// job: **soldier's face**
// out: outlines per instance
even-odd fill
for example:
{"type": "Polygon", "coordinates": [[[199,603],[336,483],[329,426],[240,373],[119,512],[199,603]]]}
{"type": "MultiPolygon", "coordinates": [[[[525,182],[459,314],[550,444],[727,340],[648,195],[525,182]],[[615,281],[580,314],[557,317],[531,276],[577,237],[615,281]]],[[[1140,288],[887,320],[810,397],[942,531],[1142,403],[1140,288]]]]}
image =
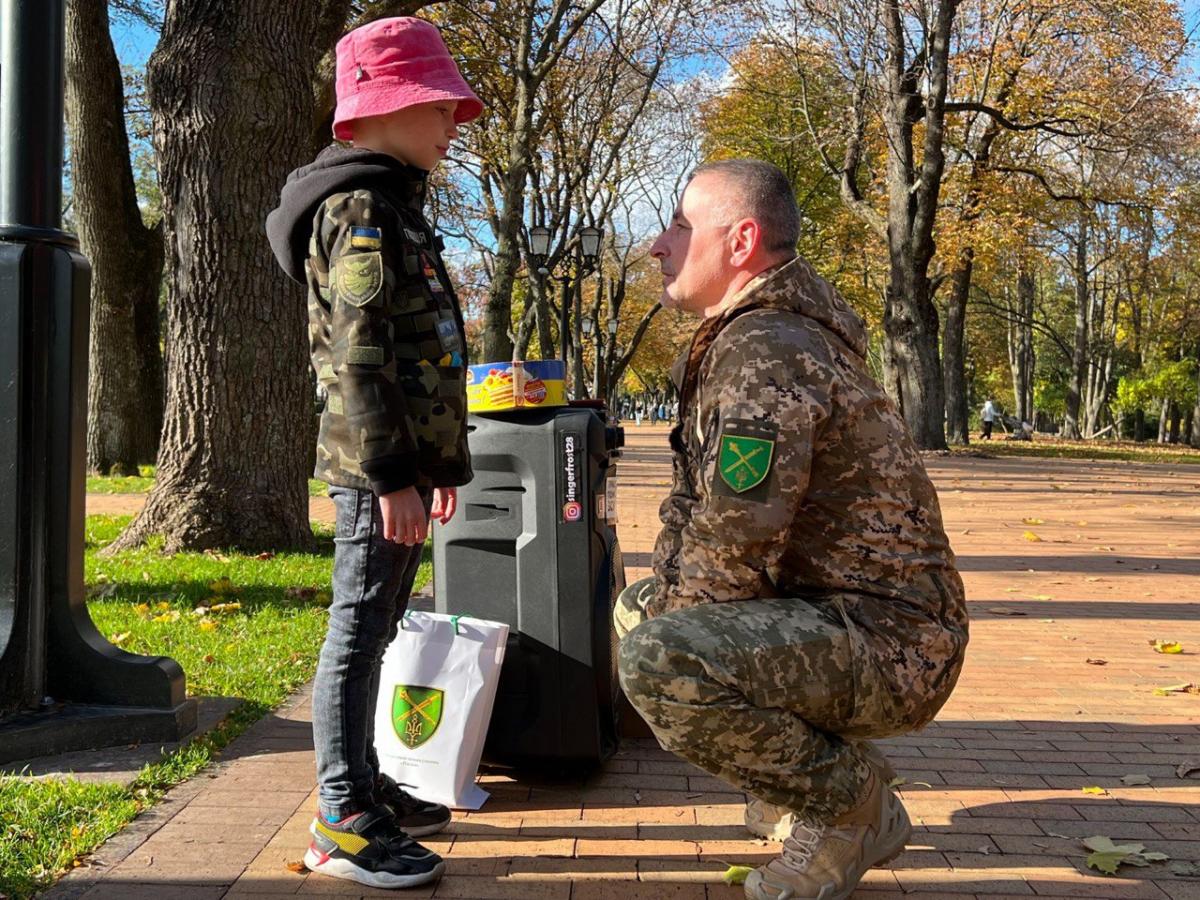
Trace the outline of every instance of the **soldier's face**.
{"type": "Polygon", "coordinates": [[[458,101],[435,101],[410,106],[385,115],[362,120],[355,127],[355,141],[389,153],[402,161],[426,171],[432,171],[447,154],[451,143],[458,138],[458,128],[453,117],[458,101]]]}
{"type": "Polygon", "coordinates": [[[722,220],[726,206],[721,197],[723,186],[719,178],[707,173],[696,176],[689,182],[669,225],[651,246],[651,255],[660,262],[663,276],[662,302],[665,307],[701,315],[723,299],[737,270],[730,264],[729,223],[722,220]]]}

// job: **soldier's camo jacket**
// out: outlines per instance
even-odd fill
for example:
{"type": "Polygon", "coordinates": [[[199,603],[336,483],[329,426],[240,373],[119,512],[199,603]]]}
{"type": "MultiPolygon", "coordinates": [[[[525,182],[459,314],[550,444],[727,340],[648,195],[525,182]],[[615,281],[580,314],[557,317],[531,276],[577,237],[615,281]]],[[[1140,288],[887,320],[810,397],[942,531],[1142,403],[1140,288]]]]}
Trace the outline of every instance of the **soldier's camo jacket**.
{"type": "Polygon", "coordinates": [[[681,420],[672,433],[674,486],[659,510],[663,525],[652,560],[659,588],[646,610],[652,616],[695,605],[765,597],[790,597],[833,602],[843,613],[855,644],[889,666],[920,695],[923,682],[939,693],[966,646],[968,627],[963,588],[943,526],[937,496],[902,417],[867,369],[867,333],[861,318],[799,257],[754,279],[726,313],[703,322],[674,372],[681,389],[681,420]]]}
{"type": "Polygon", "coordinates": [[[333,194],[316,210],[306,267],[312,363],[329,396],[320,423],[315,477],[332,484],[387,493],[421,482],[443,487],[466,484],[472,476],[466,437],[466,343],[460,309],[439,253],[439,244],[422,213],[424,179],[398,183],[395,194],[363,189],[333,194]]]}

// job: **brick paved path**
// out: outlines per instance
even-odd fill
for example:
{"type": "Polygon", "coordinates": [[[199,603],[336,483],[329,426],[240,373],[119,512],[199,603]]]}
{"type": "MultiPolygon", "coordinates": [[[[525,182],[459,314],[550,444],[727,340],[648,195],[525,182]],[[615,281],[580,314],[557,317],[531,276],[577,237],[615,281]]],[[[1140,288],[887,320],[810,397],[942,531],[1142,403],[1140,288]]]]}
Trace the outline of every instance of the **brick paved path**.
{"type": "MultiPolygon", "coordinates": [[[[1200,900],[1200,879],[1179,879],[1165,862],[1107,879],[1086,869],[1081,838],[1095,834],[1142,843],[1179,861],[1200,861],[1200,778],[1180,780],[1175,767],[1200,757],[1200,695],[1154,696],[1152,688],[1200,679],[1200,611],[1200,468],[960,457],[930,459],[975,616],[969,659],[957,692],[936,723],[921,734],[884,743],[905,779],[902,795],[917,827],[908,850],[889,870],[872,871],[856,896],[865,898],[1074,897],[1200,900]],[[1146,642],[1157,637],[1179,640],[1192,652],[1178,656],[1156,655],[1146,642]],[[1150,785],[1125,787],[1119,779],[1132,773],[1151,776],[1150,785]],[[1105,788],[1103,796],[1083,794],[1086,785],[1105,788]]],[[[435,887],[400,894],[411,897],[588,900],[737,898],[741,891],[718,882],[727,863],[756,864],[772,856],[771,847],[747,839],[740,827],[742,796],[644,741],[629,741],[601,773],[583,784],[487,778],[494,797],[479,814],[457,815],[449,832],[427,842],[447,857],[448,875],[435,887]]],[[[292,873],[285,866],[301,857],[314,802],[308,701],[302,694],[289,708],[261,722],[230,747],[217,770],[182,786],[98,853],[97,866],[74,873],[51,896],[101,898],[189,898],[384,895],[318,876],[292,873]]],[[[643,573],[657,528],[654,511],[668,480],[665,429],[630,428],[630,448],[621,470],[621,538],[631,579],[643,573]]]]}

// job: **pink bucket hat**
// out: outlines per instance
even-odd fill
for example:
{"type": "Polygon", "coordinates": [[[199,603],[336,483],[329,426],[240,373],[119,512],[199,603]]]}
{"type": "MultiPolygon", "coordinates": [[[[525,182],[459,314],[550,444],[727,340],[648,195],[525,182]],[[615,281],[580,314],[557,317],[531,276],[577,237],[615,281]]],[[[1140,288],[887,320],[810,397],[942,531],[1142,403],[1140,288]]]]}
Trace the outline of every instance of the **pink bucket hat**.
{"type": "Polygon", "coordinates": [[[350,140],[352,133],[349,123],[360,118],[385,114],[420,103],[451,100],[458,101],[454,119],[460,124],[473,120],[481,114],[483,105],[464,80],[435,26],[421,19],[410,17],[394,17],[377,20],[346,34],[336,45],[336,90],[337,104],[333,127],[334,136],[340,140],[350,140]]]}

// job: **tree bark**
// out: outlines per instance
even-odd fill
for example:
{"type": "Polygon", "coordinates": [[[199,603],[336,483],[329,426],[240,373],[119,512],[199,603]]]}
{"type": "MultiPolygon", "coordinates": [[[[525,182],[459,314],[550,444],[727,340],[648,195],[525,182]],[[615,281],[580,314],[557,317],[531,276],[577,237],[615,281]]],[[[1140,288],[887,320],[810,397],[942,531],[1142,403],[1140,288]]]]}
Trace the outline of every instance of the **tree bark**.
{"type": "Polygon", "coordinates": [[[1080,416],[1087,366],[1089,320],[1088,223],[1088,214],[1086,210],[1080,209],[1078,233],[1075,249],[1074,275],[1075,279],[1075,309],[1076,317],[1071,367],[1071,375],[1066,404],[1066,412],[1064,424],[1064,436],[1071,439],[1082,438],[1080,416]]]}
{"type": "Polygon", "coordinates": [[[306,161],[313,118],[312,71],[323,48],[316,45],[319,15],[315,4],[265,4],[240,0],[176,0],[168,5],[160,41],[148,65],[147,80],[160,168],[170,266],[167,305],[168,355],[165,420],[156,483],[140,515],[113,546],[128,549],[156,533],[164,534],[166,551],[227,547],[258,550],[311,547],[305,465],[312,403],[307,372],[306,312],[297,288],[279,273],[261,229],[289,170],[306,161]]]}
{"type": "Polygon", "coordinates": [[[136,474],[138,463],[154,461],[162,420],[163,395],[161,354],[159,343],[159,297],[163,266],[162,230],[145,226],[139,209],[130,160],[121,71],[110,36],[106,0],[73,0],[68,4],[66,32],[67,114],[71,132],[72,187],[81,247],[92,263],[87,450],[88,468],[107,474],[136,474]]]}
{"type": "Polygon", "coordinates": [[[967,246],[961,254],[951,280],[951,290],[947,305],[946,327],[943,339],[943,363],[948,441],[955,444],[969,444],[969,416],[965,370],[965,318],[973,268],[974,254],[973,248],[967,246]]]}

